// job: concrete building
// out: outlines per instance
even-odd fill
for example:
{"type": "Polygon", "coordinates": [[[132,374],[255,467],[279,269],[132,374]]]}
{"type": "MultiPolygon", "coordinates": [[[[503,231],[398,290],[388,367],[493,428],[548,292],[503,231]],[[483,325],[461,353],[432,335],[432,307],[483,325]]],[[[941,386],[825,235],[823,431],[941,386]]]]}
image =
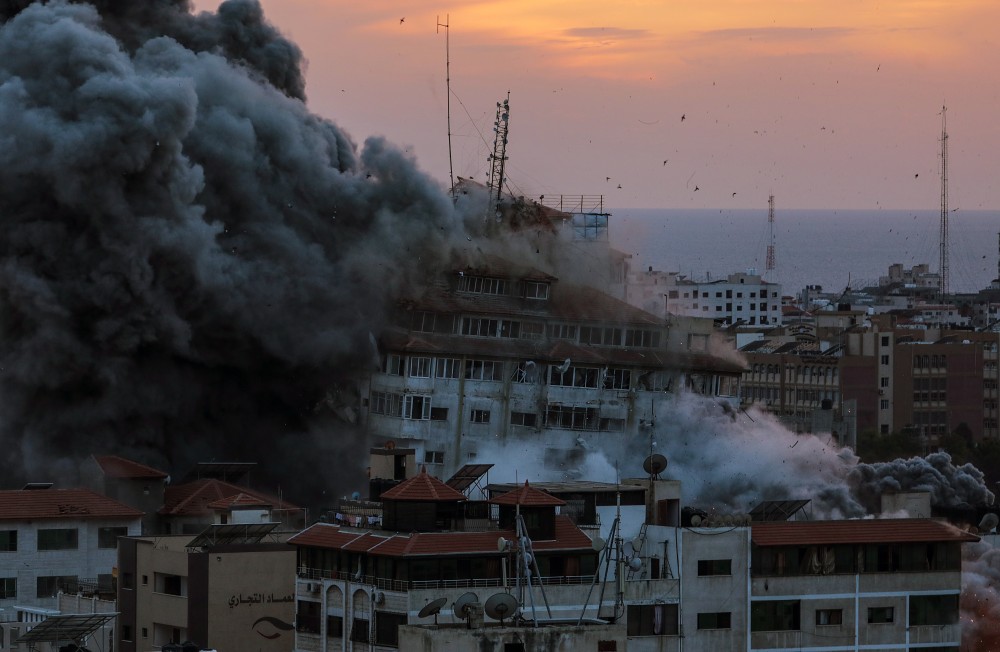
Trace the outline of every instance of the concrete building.
{"type": "Polygon", "coordinates": [[[142,512],[87,489],[56,489],[42,484],[42,488],[0,491],[0,612],[20,607],[56,608],[57,595],[60,591],[75,593],[82,589],[112,593],[117,556],[116,546],[120,537],[139,535],[142,512]]]}
{"type": "Polygon", "coordinates": [[[781,285],[766,281],[753,271],[729,274],[726,278],[709,281],[694,281],[678,273],[657,271],[650,268],[644,272],[637,272],[630,275],[626,296],[631,304],[658,315],[679,315],[705,318],[721,323],[753,327],[763,326],[768,327],[780,326],[783,322],[781,285]]]}
{"type": "Polygon", "coordinates": [[[120,543],[117,635],[121,652],[139,652],[191,640],[205,649],[249,649],[267,652],[289,652],[293,646],[295,551],[285,543],[290,533],[276,531],[277,524],[271,522],[235,523],[230,519],[229,523],[209,526],[201,535],[175,535],[124,538],[120,543]]]}
{"type": "Polygon", "coordinates": [[[657,405],[681,388],[736,401],[742,362],[734,356],[727,359],[713,354],[711,330],[688,330],[683,320],[668,322],[594,289],[565,283],[545,272],[484,255],[480,262],[458,266],[418,296],[401,304],[393,326],[379,337],[381,369],[371,377],[362,414],[371,444],[378,446],[392,440],[398,447],[414,449],[416,462],[428,465],[433,473],[446,476],[476,457],[481,447],[511,441],[544,439],[546,464],[571,468],[583,445],[599,448],[609,437],[622,442],[639,435],[644,424],[651,422],[657,405]]]}
{"type": "Polygon", "coordinates": [[[105,496],[122,502],[143,512],[141,534],[147,535],[159,532],[157,512],[164,503],[165,489],[170,480],[169,475],[165,472],[116,455],[91,455],[81,466],[81,478],[85,486],[105,496]]]}

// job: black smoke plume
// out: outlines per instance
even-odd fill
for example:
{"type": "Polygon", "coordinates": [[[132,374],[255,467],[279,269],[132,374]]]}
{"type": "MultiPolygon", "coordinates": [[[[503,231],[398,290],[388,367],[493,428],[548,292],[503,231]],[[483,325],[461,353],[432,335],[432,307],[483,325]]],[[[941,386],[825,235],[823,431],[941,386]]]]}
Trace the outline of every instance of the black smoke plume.
{"type": "Polygon", "coordinates": [[[371,331],[378,332],[388,301],[443,261],[451,234],[460,227],[449,199],[407,156],[380,139],[369,139],[360,149],[339,128],[305,109],[301,51],[266,23],[256,1],[230,0],[214,14],[192,15],[188,2],[103,0],[95,4],[6,2],[0,6],[0,221],[0,455],[8,487],[27,478],[74,478],[77,459],[92,452],[113,452],[179,471],[194,461],[259,461],[264,474],[283,480],[290,498],[336,489],[359,479],[364,456],[350,453],[364,442],[351,424],[354,373],[372,363],[371,331]]]}

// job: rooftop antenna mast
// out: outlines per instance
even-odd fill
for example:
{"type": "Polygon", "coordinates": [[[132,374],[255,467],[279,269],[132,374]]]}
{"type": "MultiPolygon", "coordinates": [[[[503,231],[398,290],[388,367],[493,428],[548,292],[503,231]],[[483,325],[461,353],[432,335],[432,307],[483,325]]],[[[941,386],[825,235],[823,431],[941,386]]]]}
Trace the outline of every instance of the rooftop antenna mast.
{"type": "Polygon", "coordinates": [[[770,243],[767,248],[765,268],[766,273],[774,271],[776,266],[775,261],[775,246],[774,223],[774,195],[770,194],[768,202],[769,209],[768,213],[769,235],[770,243]]]}
{"type": "Polygon", "coordinates": [[[940,255],[939,267],[940,271],[939,284],[939,293],[942,300],[949,292],[948,224],[947,160],[947,146],[948,136],[946,128],[946,106],[942,106],[941,156],[941,204],[940,227],[940,255]]]}
{"type": "Polygon", "coordinates": [[[506,99],[502,102],[497,102],[497,115],[494,125],[495,139],[493,152],[489,158],[490,166],[490,174],[488,186],[489,199],[487,209],[486,219],[488,220],[492,213],[498,223],[501,217],[500,204],[504,179],[504,172],[509,121],[509,90],[506,99]]]}
{"type": "Polygon", "coordinates": [[[439,16],[436,17],[437,27],[436,32],[439,33],[442,26],[446,31],[446,82],[447,104],[447,126],[450,182],[450,193],[453,201],[455,197],[455,188],[453,164],[451,123],[450,116],[450,99],[451,95],[450,88],[450,14],[446,14],[446,23],[441,23],[439,16]]]}

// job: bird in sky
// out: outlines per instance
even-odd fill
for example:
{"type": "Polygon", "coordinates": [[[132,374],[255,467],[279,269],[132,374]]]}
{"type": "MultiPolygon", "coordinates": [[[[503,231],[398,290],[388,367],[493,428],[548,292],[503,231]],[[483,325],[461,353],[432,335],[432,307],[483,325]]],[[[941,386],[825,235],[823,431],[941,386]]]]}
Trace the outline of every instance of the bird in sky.
{"type": "Polygon", "coordinates": [[[679,119],[683,122],[686,118],[686,114],[682,114],[681,118],[679,119]]]}
{"type": "Polygon", "coordinates": [[[695,189],[694,190],[694,191],[698,191],[700,189],[699,186],[696,185],[695,189]]]}
{"type": "Polygon", "coordinates": [[[620,184],[618,184],[617,188],[620,189],[622,188],[622,185],[620,184]]]}
{"type": "Polygon", "coordinates": [[[399,21],[400,24],[403,24],[405,20],[405,17],[401,17],[399,21]]]}
{"type": "Polygon", "coordinates": [[[606,177],[606,182],[610,181],[611,177],[609,176],[606,177]]]}

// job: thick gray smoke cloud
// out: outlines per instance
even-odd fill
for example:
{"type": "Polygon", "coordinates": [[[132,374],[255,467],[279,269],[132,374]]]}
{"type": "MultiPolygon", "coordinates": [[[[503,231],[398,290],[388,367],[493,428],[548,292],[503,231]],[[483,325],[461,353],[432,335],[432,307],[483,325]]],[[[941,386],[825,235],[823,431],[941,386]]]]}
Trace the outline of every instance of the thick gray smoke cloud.
{"type": "MultiPolygon", "coordinates": [[[[971,464],[955,466],[946,452],[883,463],[861,463],[851,450],[838,448],[829,437],[795,434],[769,415],[755,410],[741,414],[722,407],[716,400],[688,392],[679,392],[661,406],[649,437],[618,446],[608,438],[600,451],[592,452],[581,467],[587,479],[614,482],[617,477],[642,477],[641,461],[652,451],[666,455],[669,463],[663,477],[682,481],[683,503],[725,514],[746,512],[763,500],[810,499],[809,509],[813,518],[857,518],[880,514],[882,494],[888,491],[928,491],[933,507],[968,508],[992,504],[995,495],[986,487],[983,474],[971,464]]],[[[502,456],[491,450],[480,458],[499,462],[494,475],[512,477],[517,470],[523,479],[564,479],[541,467],[541,454],[529,445],[518,448],[519,456],[502,456]]]]}
{"type": "Polygon", "coordinates": [[[338,453],[361,442],[333,409],[352,400],[349,377],[372,359],[369,331],[379,329],[386,302],[448,256],[448,235],[460,228],[448,197],[403,154],[380,139],[370,139],[360,150],[334,124],[310,114],[304,106],[300,51],[265,23],[256,1],[224,2],[216,15],[191,16],[187,2],[5,3],[0,10],[0,119],[4,125],[0,161],[0,448],[8,486],[23,476],[38,478],[72,472],[76,457],[94,452],[118,452],[171,468],[208,459],[267,462],[261,470],[287,478],[316,478],[309,491],[321,491],[333,476],[349,481],[354,465],[338,453]]]}

